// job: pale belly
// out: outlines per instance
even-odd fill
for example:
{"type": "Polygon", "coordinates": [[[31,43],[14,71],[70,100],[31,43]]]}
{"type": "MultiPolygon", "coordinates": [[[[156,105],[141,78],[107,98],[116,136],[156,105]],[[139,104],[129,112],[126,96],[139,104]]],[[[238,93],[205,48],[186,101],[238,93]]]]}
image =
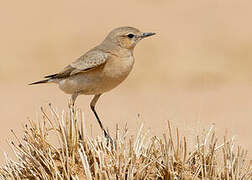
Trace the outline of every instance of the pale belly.
{"type": "Polygon", "coordinates": [[[122,81],[126,79],[126,78],[132,69],[134,63],[134,59],[133,57],[131,58],[126,58],[118,60],[109,60],[105,65],[90,71],[83,73],[78,74],[74,76],[59,81],[58,83],[61,90],[68,94],[72,94],[76,93],[89,95],[100,94],[108,91],[114,88],[119,85],[122,81]]]}

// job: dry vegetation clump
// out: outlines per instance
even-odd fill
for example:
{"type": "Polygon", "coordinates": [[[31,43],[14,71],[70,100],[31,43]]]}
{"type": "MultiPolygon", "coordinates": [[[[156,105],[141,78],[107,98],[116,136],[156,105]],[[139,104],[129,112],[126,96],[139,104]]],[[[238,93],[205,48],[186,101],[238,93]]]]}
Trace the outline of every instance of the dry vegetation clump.
{"type": "Polygon", "coordinates": [[[168,125],[168,132],[161,138],[153,136],[141,126],[135,138],[127,136],[127,127],[121,132],[117,127],[114,143],[110,144],[104,137],[98,137],[94,139],[86,136],[83,119],[83,113],[78,109],[68,111],[61,114],[56,113],[53,107],[49,106],[46,110],[42,109],[43,117],[37,122],[31,121],[24,128],[24,136],[21,141],[17,136],[15,142],[10,143],[17,160],[11,160],[5,153],[6,159],[6,165],[0,169],[0,179],[27,179],[31,180],[35,179],[52,180],[114,179],[182,179],[186,180],[195,179],[240,179],[247,180],[252,179],[252,162],[247,159],[247,152],[235,146],[233,140],[228,140],[225,138],[222,144],[217,143],[213,127],[195,138],[197,142],[190,153],[186,137],[179,136],[178,129],[173,133],[169,122],[168,125]],[[56,136],[59,143],[52,143],[51,136],[56,136]]]}

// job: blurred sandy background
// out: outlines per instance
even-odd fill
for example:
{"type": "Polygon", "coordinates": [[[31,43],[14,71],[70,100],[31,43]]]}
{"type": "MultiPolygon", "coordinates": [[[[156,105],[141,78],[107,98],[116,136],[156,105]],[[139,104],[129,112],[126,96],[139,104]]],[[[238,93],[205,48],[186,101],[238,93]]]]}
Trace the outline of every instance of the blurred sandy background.
{"type": "MultiPolygon", "coordinates": [[[[136,27],[143,31],[150,31],[157,32],[156,36],[142,41],[135,49],[136,64],[128,79],[116,89],[104,95],[97,104],[97,109],[105,126],[112,131],[117,123],[122,127],[127,122],[131,134],[134,134],[141,121],[156,135],[160,135],[166,130],[166,121],[169,120],[182,131],[192,137],[197,133],[215,123],[217,134],[224,135],[226,130],[229,135],[235,135],[237,143],[250,151],[250,158],[252,153],[252,134],[251,130],[252,120],[252,27],[251,23],[252,11],[251,12],[252,2],[248,0],[239,1],[235,0],[206,0],[180,1],[170,0],[90,1],[78,0],[72,1],[62,0],[44,1],[30,0],[0,1],[0,92],[0,113],[1,117],[0,136],[0,152],[8,150],[6,140],[11,137],[10,129],[14,129],[18,134],[22,133],[22,124],[27,123],[28,118],[35,119],[40,114],[39,109],[50,102],[60,111],[66,109],[68,97],[54,85],[26,86],[31,82],[40,79],[44,76],[58,71],[92,47],[100,43],[108,32],[116,27],[128,25],[136,27]],[[140,119],[136,115],[140,113],[140,119]]],[[[102,134],[95,119],[89,108],[90,96],[83,96],[78,98],[77,105],[82,108],[86,115],[86,122],[90,135],[92,126],[92,135],[102,134]]],[[[4,159],[1,154],[0,160],[4,159]]]]}

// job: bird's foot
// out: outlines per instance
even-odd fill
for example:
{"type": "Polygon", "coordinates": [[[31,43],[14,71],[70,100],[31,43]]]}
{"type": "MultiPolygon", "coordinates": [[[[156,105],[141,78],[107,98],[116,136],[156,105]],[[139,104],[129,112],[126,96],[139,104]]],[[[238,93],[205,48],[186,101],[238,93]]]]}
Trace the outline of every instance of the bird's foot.
{"type": "Polygon", "coordinates": [[[106,131],[104,131],[104,135],[108,142],[109,143],[112,145],[114,144],[113,140],[110,136],[106,131]]]}

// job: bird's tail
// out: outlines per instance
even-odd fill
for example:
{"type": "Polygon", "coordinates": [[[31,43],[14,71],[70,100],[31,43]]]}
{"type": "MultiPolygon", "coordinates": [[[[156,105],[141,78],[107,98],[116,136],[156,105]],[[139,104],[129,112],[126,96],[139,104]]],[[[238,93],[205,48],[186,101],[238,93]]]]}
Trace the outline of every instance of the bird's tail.
{"type": "Polygon", "coordinates": [[[31,83],[28,85],[33,85],[46,83],[50,82],[50,79],[47,79],[43,80],[31,83]]]}

